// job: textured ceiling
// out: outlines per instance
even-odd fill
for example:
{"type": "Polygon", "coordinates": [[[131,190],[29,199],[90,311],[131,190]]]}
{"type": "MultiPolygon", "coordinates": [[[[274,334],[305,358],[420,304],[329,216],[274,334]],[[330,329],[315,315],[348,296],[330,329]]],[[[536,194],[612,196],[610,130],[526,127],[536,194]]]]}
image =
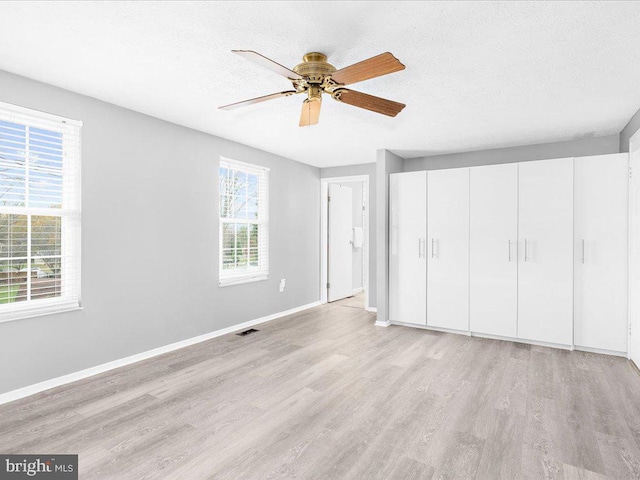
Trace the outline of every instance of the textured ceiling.
{"type": "Polygon", "coordinates": [[[160,118],[318,166],[375,162],[375,149],[386,148],[407,157],[565,140],[618,133],[640,105],[640,3],[634,2],[281,2],[0,2],[0,69],[33,78],[160,118]],[[408,104],[395,120],[325,98],[319,126],[298,128],[302,97],[293,96],[233,111],[218,111],[218,106],[290,88],[288,81],[230,53],[231,49],[253,49],[289,67],[296,65],[306,51],[324,51],[337,69],[389,50],[405,64],[407,70],[354,85],[354,89],[408,104]]]}

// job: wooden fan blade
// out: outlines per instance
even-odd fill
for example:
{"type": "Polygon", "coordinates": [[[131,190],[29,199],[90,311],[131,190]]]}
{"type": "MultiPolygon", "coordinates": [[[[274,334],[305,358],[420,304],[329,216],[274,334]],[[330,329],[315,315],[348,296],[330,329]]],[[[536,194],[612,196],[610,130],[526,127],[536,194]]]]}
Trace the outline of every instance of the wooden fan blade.
{"type": "Polygon", "coordinates": [[[306,99],[303,103],[299,126],[301,127],[305,126],[316,125],[318,122],[320,113],[321,105],[321,99],[313,100],[306,99]]]}
{"type": "Polygon", "coordinates": [[[404,104],[378,97],[355,91],[347,89],[340,89],[335,92],[334,98],[339,101],[345,103],[358,107],[389,116],[394,117],[404,109],[406,105],[404,104]]]}
{"type": "Polygon", "coordinates": [[[405,66],[395,57],[391,53],[387,52],[336,71],[330,77],[337,83],[347,85],[359,82],[405,69],[405,66]]]}
{"type": "Polygon", "coordinates": [[[254,51],[248,50],[232,50],[232,52],[263,67],[290,79],[302,79],[302,77],[293,71],[254,51]]]}
{"type": "Polygon", "coordinates": [[[282,97],[291,95],[297,93],[296,91],[292,90],[291,91],[287,91],[276,93],[247,100],[219,107],[218,109],[229,110],[250,105],[282,97]]]}

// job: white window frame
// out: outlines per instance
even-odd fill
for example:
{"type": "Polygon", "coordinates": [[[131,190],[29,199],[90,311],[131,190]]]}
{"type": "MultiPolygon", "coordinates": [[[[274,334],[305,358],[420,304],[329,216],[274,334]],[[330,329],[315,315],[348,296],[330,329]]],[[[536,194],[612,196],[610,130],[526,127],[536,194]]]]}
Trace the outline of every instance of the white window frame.
{"type": "MultiPolygon", "coordinates": [[[[6,103],[0,101],[0,119],[30,127],[45,129],[62,133],[63,137],[63,200],[62,208],[41,208],[21,206],[0,206],[0,213],[5,214],[35,216],[60,216],[62,222],[61,283],[61,296],[55,297],[4,304],[0,304],[0,323],[25,318],[81,309],[80,295],[81,291],[81,253],[80,249],[81,233],[81,130],[83,122],[6,103]]],[[[31,251],[30,231],[28,232],[28,250],[31,251]]],[[[27,277],[30,284],[30,265],[29,264],[27,277]]]]}
{"type": "Polygon", "coordinates": [[[220,210],[220,200],[223,192],[218,191],[219,244],[218,270],[219,274],[219,287],[223,287],[270,279],[269,278],[269,168],[224,157],[220,157],[217,171],[218,189],[221,182],[219,176],[220,168],[226,168],[258,176],[259,185],[258,190],[258,219],[240,219],[222,218],[220,210]],[[258,267],[239,270],[223,270],[223,223],[259,224],[260,232],[258,239],[258,267]]]}

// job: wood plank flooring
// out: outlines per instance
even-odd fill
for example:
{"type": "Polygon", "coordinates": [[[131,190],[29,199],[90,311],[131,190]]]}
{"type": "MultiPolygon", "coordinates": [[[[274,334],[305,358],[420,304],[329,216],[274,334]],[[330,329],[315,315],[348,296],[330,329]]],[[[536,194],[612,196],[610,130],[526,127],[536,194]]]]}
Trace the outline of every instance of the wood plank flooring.
{"type": "Polygon", "coordinates": [[[402,327],[374,328],[374,315],[356,307],[353,299],[315,308],[259,326],[259,332],[245,337],[228,335],[0,406],[0,453],[78,453],[81,479],[259,479],[282,478],[313,479],[640,479],[640,375],[626,359],[402,327]]]}

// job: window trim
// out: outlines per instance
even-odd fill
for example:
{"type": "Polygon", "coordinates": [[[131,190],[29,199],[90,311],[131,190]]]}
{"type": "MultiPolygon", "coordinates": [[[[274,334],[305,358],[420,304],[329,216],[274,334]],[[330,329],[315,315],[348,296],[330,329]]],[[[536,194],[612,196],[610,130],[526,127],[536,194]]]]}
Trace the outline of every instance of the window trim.
{"type": "Polygon", "coordinates": [[[219,236],[218,261],[218,287],[224,287],[267,280],[269,279],[269,226],[270,222],[269,217],[269,175],[270,169],[261,165],[244,162],[222,156],[220,156],[217,169],[218,185],[218,220],[219,236]],[[257,173],[264,177],[265,185],[266,204],[264,207],[264,218],[256,221],[239,219],[237,222],[233,222],[234,219],[224,219],[220,214],[220,201],[222,194],[220,191],[220,169],[224,167],[224,163],[232,168],[236,166],[238,170],[248,173],[257,173]],[[263,226],[266,231],[266,238],[261,238],[259,242],[264,242],[265,246],[259,246],[258,250],[266,249],[267,253],[267,261],[266,269],[232,274],[222,277],[223,247],[223,223],[250,223],[263,226]]]}
{"type": "Polygon", "coordinates": [[[42,111],[28,108],[0,101],[0,109],[10,111],[17,114],[34,117],[42,120],[61,123],[80,128],[83,126],[83,122],[79,120],[76,120],[42,111]]]}
{"type": "Polygon", "coordinates": [[[249,275],[234,277],[236,278],[231,278],[221,279],[218,286],[222,288],[224,287],[256,282],[262,281],[269,280],[270,276],[263,274],[261,275],[249,276],[249,275]]]}
{"type": "MultiPolygon", "coordinates": [[[[77,155],[73,157],[77,171],[69,174],[77,174],[77,183],[73,186],[78,190],[71,209],[65,208],[57,209],[18,207],[13,206],[1,207],[3,213],[13,215],[40,216],[53,216],[60,217],[62,222],[67,222],[69,230],[68,235],[73,235],[77,242],[72,255],[62,258],[63,263],[71,264],[74,272],[74,277],[77,284],[75,291],[77,295],[38,299],[37,301],[17,302],[10,304],[3,304],[0,309],[0,323],[46,315],[78,310],[82,310],[81,301],[81,161],[82,153],[81,130],[84,122],[4,102],[0,102],[0,110],[4,114],[26,117],[15,122],[21,123],[27,127],[40,128],[52,128],[45,124],[58,123],[75,130],[77,155]]],[[[62,181],[64,186],[66,180],[64,166],[62,181]]],[[[63,132],[63,142],[65,141],[63,132]]]]}
{"type": "Polygon", "coordinates": [[[14,309],[9,309],[3,313],[0,323],[4,323],[13,321],[41,316],[73,311],[79,310],[83,310],[83,308],[79,302],[75,301],[57,302],[46,299],[38,300],[39,305],[26,308],[14,309]]]}

